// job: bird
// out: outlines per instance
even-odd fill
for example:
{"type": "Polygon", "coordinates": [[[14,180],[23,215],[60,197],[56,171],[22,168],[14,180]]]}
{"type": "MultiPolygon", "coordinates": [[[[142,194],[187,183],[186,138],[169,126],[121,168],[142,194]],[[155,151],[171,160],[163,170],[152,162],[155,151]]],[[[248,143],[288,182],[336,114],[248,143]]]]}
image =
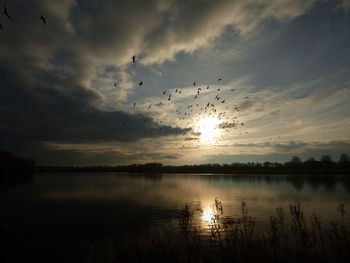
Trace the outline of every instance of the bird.
{"type": "Polygon", "coordinates": [[[196,82],[194,82],[193,84],[195,87],[196,83],[196,82]]]}
{"type": "Polygon", "coordinates": [[[164,90],[163,95],[166,93],[166,90],[164,90]]]}
{"type": "Polygon", "coordinates": [[[4,6],[4,9],[3,14],[9,18],[11,20],[12,20],[11,16],[9,14],[6,6],[4,6]]]}
{"type": "Polygon", "coordinates": [[[147,107],[150,108],[151,108],[152,105],[151,104],[147,107]]]}
{"type": "Polygon", "coordinates": [[[133,63],[135,63],[136,59],[135,55],[133,55],[132,58],[133,63]]]}
{"type": "Polygon", "coordinates": [[[45,17],[41,15],[40,18],[42,21],[45,26],[46,24],[46,18],[45,17]]]}
{"type": "Polygon", "coordinates": [[[218,88],[217,91],[220,91],[220,88],[218,88]]]}
{"type": "Polygon", "coordinates": [[[178,89],[176,89],[175,91],[177,94],[178,89]]]}
{"type": "Polygon", "coordinates": [[[209,89],[209,85],[208,85],[206,89],[209,89]]]}
{"type": "Polygon", "coordinates": [[[143,84],[142,80],[140,83],[139,81],[139,86],[142,86],[143,84]]]}
{"type": "Polygon", "coordinates": [[[134,108],[136,105],[136,103],[133,103],[134,108]]]}
{"type": "Polygon", "coordinates": [[[114,86],[117,87],[117,83],[115,82],[114,81],[114,86]]]}
{"type": "Polygon", "coordinates": [[[220,78],[218,79],[217,80],[217,81],[221,81],[223,79],[220,78]]]}
{"type": "Polygon", "coordinates": [[[231,91],[234,91],[236,89],[231,89],[231,91]]]}

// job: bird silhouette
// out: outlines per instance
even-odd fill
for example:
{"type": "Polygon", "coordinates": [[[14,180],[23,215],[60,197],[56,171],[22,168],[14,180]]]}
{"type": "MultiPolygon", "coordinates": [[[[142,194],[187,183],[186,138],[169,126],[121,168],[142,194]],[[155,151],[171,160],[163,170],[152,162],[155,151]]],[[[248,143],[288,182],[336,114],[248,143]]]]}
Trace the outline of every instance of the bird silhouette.
{"type": "Polygon", "coordinates": [[[206,89],[209,89],[209,85],[208,85],[206,89]]]}
{"type": "Polygon", "coordinates": [[[139,86],[142,86],[143,84],[142,80],[140,83],[139,81],[139,86]]]}
{"type": "Polygon", "coordinates": [[[164,90],[163,95],[166,93],[166,90],[164,90]]]}
{"type": "Polygon", "coordinates": [[[133,63],[135,63],[136,59],[135,55],[133,55],[132,58],[133,63]]]}
{"type": "Polygon", "coordinates": [[[194,82],[193,84],[195,87],[196,83],[196,82],[194,82]]]}
{"type": "Polygon", "coordinates": [[[133,103],[134,108],[136,105],[136,103],[133,103]]]}
{"type": "Polygon", "coordinates": [[[12,20],[12,18],[9,14],[6,6],[4,6],[3,13],[4,15],[8,17],[8,19],[12,20]]]}
{"type": "Polygon", "coordinates": [[[46,24],[46,18],[45,17],[41,15],[40,18],[42,21],[45,26],[46,24]]]}
{"type": "Polygon", "coordinates": [[[221,81],[223,79],[220,78],[218,79],[217,80],[217,81],[221,81]]]}

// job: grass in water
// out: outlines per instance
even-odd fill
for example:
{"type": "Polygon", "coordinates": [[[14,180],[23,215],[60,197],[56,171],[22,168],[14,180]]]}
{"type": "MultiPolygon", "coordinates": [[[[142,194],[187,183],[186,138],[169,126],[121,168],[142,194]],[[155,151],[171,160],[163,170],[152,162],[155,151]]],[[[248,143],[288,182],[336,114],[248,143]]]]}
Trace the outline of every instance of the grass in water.
{"type": "Polygon", "coordinates": [[[178,231],[173,227],[151,234],[149,239],[135,242],[123,253],[120,247],[116,257],[116,262],[218,262],[343,262],[349,262],[350,252],[349,233],[345,216],[346,212],[343,204],[338,205],[339,219],[337,220],[323,223],[320,217],[314,214],[307,219],[300,204],[289,205],[289,211],[285,211],[281,208],[276,208],[276,213],[270,217],[269,227],[262,229],[258,228],[255,219],[249,215],[246,202],[241,202],[241,215],[236,218],[225,215],[222,201],[215,200],[213,207],[213,212],[210,222],[208,223],[209,231],[208,235],[203,235],[194,223],[194,211],[187,205],[178,213],[178,231]],[[132,245],[132,254],[130,249],[132,245]]]}

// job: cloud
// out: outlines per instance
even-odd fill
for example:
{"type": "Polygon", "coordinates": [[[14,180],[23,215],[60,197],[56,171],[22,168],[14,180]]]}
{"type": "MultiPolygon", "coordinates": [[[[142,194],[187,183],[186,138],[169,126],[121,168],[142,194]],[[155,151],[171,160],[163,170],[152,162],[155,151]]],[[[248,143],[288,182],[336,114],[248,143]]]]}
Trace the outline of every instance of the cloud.
{"type": "Polygon", "coordinates": [[[287,21],[301,15],[309,9],[314,2],[313,0],[305,1],[292,1],[288,0],[282,1],[238,1],[220,0],[218,1],[186,1],[185,3],[181,1],[170,1],[170,5],[165,5],[163,11],[165,21],[149,34],[145,40],[145,45],[143,51],[144,56],[142,63],[147,64],[160,63],[166,60],[172,60],[180,52],[192,53],[198,49],[209,46],[212,40],[220,36],[227,27],[232,27],[243,35],[252,30],[267,19],[274,19],[280,21],[287,21]]]}
{"type": "Polygon", "coordinates": [[[305,146],[309,145],[308,143],[300,142],[291,141],[286,144],[284,144],[278,143],[273,145],[273,148],[280,151],[293,151],[297,150],[301,148],[305,148],[305,146]]]}
{"type": "MultiPolygon", "coordinates": [[[[177,128],[178,121],[170,115],[183,102],[174,97],[164,108],[154,106],[159,101],[150,101],[148,90],[164,88],[151,84],[134,95],[135,87],[143,73],[149,71],[156,78],[166,81],[171,78],[166,68],[160,68],[155,65],[174,60],[181,54],[192,54],[201,49],[215,45],[214,41],[228,30],[234,31],[237,38],[247,35],[266,23],[273,21],[284,24],[306,13],[316,1],[312,0],[217,0],[186,1],[174,0],[105,0],[27,1],[13,0],[6,3],[14,20],[0,20],[4,28],[0,35],[0,124],[1,148],[23,151],[25,145],[41,154],[44,159],[45,148],[54,155],[61,151],[72,151],[79,155],[79,149],[48,149],[48,144],[74,144],[78,147],[85,143],[93,145],[104,142],[137,142],[146,138],[157,138],[190,133],[191,128],[177,128]],[[39,18],[42,13],[47,19],[47,26],[43,25],[39,18]],[[130,57],[135,54],[138,62],[133,64],[130,57]],[[132,108],[130,98],[138,104],[132,108]],[[145,113],[149,104],[153,104],[152,109],[145,113]]],[[[305,127],[306,121],[299,116],[299,109],[291,111],[290,102],[304,102],[293,97],[293,88],[285,87],[287,91],[275,89],[249,94],[249,99],[238,104],[243,113],[244,122],[254,121],[263,128],[270,125],[272,119],[283,115],[284,124],[278,127],[290,129],[289,124],[296,124],[300,120],[299,130],[305,127]],[[274,116],[263,117],[274,112],[274,116]]],[[[315,83],[306,95],[315,100],[327,95],[327,105],[333,106],[349,93],[345,87],[338,88],[335,96],[327,91],[322,94],[315,83]]],[[[221,123],[220,129],[233,128],[234,122],[221,123]]],[[[129,159],[131,155],[125,155],[125,148],[117,154],[129,159]]],[[[296,145],[281,145],[276,148],[291,147],[296,145]]],[[[106,156],[113,155],[111,149],[106,156]]]]}
{"type": "Polygon", "coordinates": [[[343,8],[346,10],[350,9],[350,0],[343,0],[342,3],[341,3],[337,6],[343,8]]]}
{"type": "Polygon", "coordinates": [[[267,161],[276,162],[274,161],[283,162],[289,161],[294,155],[299,156],[302,160],[306,160],[310,157],[314,157],[319,160],[324,155],[330,155],[334,160],[338,160],[340,155],[343,153],[349,154],[350,145],[350,141],[334,141],[324,142],[318,141],[309,143],[300,141],[301,142],[289,141],[291,142],[279,143],[273,143],[267,142],[263,143],[241,144],[235,144],[232,146],[245,148],[247,147],[254,148],[256,153],[252,153],[252,151],[236,154],[213,154],[207,155],[206,160],[208,162],[222,163],[243,162],[262,162],[267,161]],[[259,148],[264,150],[262,152],[259,148]]]}

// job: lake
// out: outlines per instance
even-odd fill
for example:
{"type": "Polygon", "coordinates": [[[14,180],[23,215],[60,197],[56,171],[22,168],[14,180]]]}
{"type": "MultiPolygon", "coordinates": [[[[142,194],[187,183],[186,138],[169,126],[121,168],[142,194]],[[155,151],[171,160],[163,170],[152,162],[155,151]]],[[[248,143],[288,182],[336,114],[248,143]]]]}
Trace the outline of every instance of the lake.
{"type": "Polygon", "coordinates": [[[350,208],[350,177],[339,175],[335,176],[281,175],[221,175],[199,174],[139,174],[117,173],[44,173],[35,175],[32,182],[8,189],[0,194],[0,222],[3,226],[0,235],[1,249],[7,253],[17,254],[18,261],[22,260],[21,255],[27,258],[38,258],[37,250],[45,251],[66,262],[91,262],[89,255],[86,251],[92,240],[99,240],[100,245],[105,247],[112,246],[111,241],[116,237],[126,236],[130,238],[140,236],[146,236],[151,231],[158,231],[164,227],[176,228],[180,211],[188,204],[193,214],[193,223],[202,235],[207,235],[213,212],[213,206],[215,199],[222,201],[225,215],[237,217],[241,214],[241,202],[246,202],[249,214],[255,218],[257,227],[268,228],[270,223],[270,216],[274,215],[277,207],[282,207],[288,213],[290,204],[300,203],[307,218],[315,212],[324,221],[336,220],[339,216],[338,205],[343,202],[346,210],[350,208]],[[86,255],[84,259],[80,258],[82,254],[86,255]]]}

